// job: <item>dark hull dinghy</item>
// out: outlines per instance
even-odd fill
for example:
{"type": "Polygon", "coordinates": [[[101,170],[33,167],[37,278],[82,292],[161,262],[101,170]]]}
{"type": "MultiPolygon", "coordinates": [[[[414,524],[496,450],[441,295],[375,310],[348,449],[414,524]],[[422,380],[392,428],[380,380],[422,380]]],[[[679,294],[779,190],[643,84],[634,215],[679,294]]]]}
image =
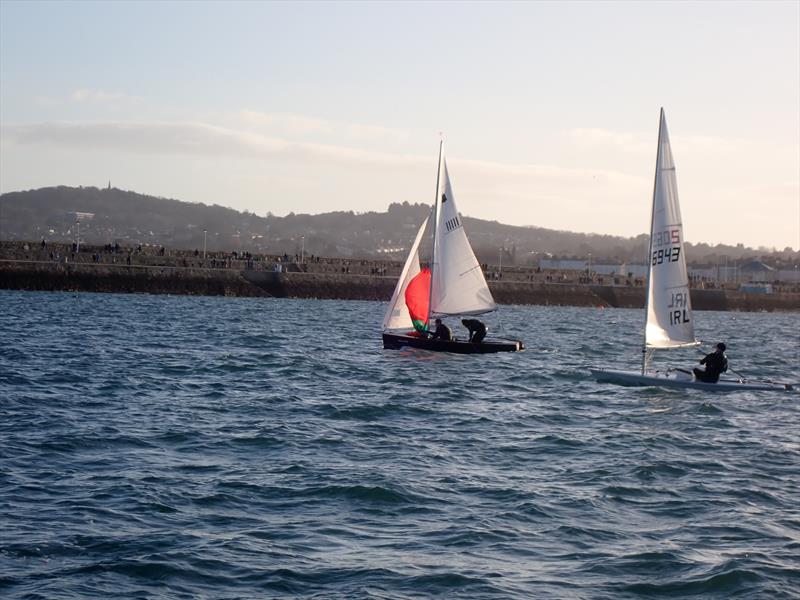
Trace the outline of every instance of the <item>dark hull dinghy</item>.
{"type": "MultiPolygon", "coordinates": [[[[434,351],[467,354],[478,354],[521,351],[525,348],[521,341],[496,338],[484,338],[479,343],[466,340],[433,338],[429,334],[431,322],[437,317],[470,317],[494,311],[496,307],[482,270],[469,243],[457,209],[446,165],[440,144],[435,201],[431,213],[420,226],[397,283],[383,322],[383,348],[388,349],[416,348],[434,351]],[[419,246],[431,216],[432,248],[431,268],[420,269],[419,246]]],[[[479,339],[487,332],[485,326],[478,321],[479,339]]]]}
{"type": "Polygon", "coordinates": [[[383,349],[397,350],[407,348],[412,348],[432,351],[447,352],[463,354],[480,354],[504,352],[515,352],[524,350],[523,342],[516,340],[494,339],[484,339],[481,343],[470,342],[466,340],[445,340],[426,338],[409,334],[383,332],[383,349]]]}

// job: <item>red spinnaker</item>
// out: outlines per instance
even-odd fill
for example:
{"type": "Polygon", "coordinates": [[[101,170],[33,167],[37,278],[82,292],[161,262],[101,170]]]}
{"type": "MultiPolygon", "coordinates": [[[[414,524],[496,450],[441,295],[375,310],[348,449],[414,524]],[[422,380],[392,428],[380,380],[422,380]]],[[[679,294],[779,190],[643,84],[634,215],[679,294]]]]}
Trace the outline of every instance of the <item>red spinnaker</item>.
{"type": "Polygon", "coordinates": [[[409,283],[405,292],[405,301],[415,330],[423,332],[428,330],[428,321],[430,301],[430,296],[431,274],[430,269],[426,267],[421,270],[409,283]]]}

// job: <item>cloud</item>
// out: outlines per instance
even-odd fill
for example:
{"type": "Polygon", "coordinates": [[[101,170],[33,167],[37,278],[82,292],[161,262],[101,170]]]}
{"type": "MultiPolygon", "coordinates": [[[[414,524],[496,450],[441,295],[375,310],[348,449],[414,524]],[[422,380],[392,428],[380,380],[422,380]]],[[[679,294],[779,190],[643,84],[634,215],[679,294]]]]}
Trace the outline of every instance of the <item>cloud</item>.
{"type": "Polygon", "coordinates": [[[578,181],[594,180],[595,183],[621,183],[638,185],[642,181],[648,179],[619,172],[600,169],[575,168],[550,165],[526,165],[498,163],[489,161],[479,161],[467,159],[455,159],[447,163],[460,165],[467,171],[475,173],[498,176],[531,178],[542,180],[565,180],[570,179],[578,181]]]}
{"type": "MultiPolygon", "coordinates": [[[[424,169],[436,168],[432,156],[365,150],[346,145],[289,140],[285,137],[239,130],[205,123],[186,122],[54,122],[4,127],[4,134],[10,141],[20,144],[47,144],[76,148],[114,150],[126,152],[171,154],[258,159],[268,158],[303,163],[332,163],[360,169],[378,165],[386,167],[424,169]]],[[[456,179],[467,178],[472,182],[495,181],[501,186],[524,193],[525,186],[560,185],[568,190],[586,186],[597,189],[618,186],[626,189],[639,188],[648,178],[600,168],[576,168],[537,164],[514,164],[454,158],[447,161],[457,167],[456,179]]],[[[303,131],[328,131],[327,122],[291,115],[275,115],[246,111],[241,114],[252,122],[281,122],[303,131]]],[[[602,130],[593,130],[585,139],[598,139],[608,135],[602,130]]],[[[376,127],[375,135],[384,133],[376,127]]]]}
{"type": "Polygon", "coordinates": [[[47,96],[36,96],[33,101],[38,105],[44,107],[50,107],[59,105],[61,102],[60,100],[47,96]]]}
{"type": "MultiPolygon", "coordinates": [[[[321,187],[332,197],[347,198],[348,204],[358,203],[365,190],[385,186],[389,197],[406,194],[412,197],[426,196],[435,175],[435,156],[368,151],[348,146],[291,141],[278,137],[231,129],[203,123],[60,122],[8,127],[3,132],[3,139],[11,144],[30,145],[46,145],[109,152],[132,152],[149,155],[197,156],[218,159],[230,158],[265,162],[275,168],[278,162],[289,167],[304,169],[328,182],[321,187]]],[[[649,177],[637,177],[609,170],[530,164],[508,164],[488,161],[455,158],[448,160],[461,210],[467,214],[498,219],[498,211],[521,224],[539,221],[542,225],[556,226],[565,210],[573,213],[578,221],[598,219],[610,211],[625,211],[631,204],[644,206],[638,199],[646,196],[650,185],[649,177]]]]}
{"type": "MultiPolygon", "coordinates": [[[[656,132],[649,134],[630,132],[622,132],[598,128],[576,128],[566,131],[567,137],[580,147],[585,148],[615,149],[626,153],[637,154],[650,152],[655,153],[657,143],[656,132]]],[[[670,140],[673,146],[687,152],[742,152],[746,147],[748,142],[739,139],[697,135],[691,136],[681,135],[675,136],[670,134],[670,140]]]]}
{"type": "Polygon", "coordinates": [[[754,144],[746,140],[731,138],[724,138],[709,136],[693,135],[695,136],[671,136],[671,141],[674,145],[679,147],[689,153],[742,153],[754,144]]]}
{"type": "Polygon", "coordinates": [[[330,122],[320,119],[287,113],[266,113],[249,110],[242,110],[237,115],[246,123],[270,127],[279,128],[287,133],[303,135],[311,133],[334,134],[334,128],[330,122]]]}
{"type": "Polygon", "coordinates": [[[264,157],[335,162],[359,165],[380,164],[391,166],[430,163],[430,158],[370,151],[344,146],[292,141],[282,138],[201,123],[129,122],[54,122],[3,127],[3,136],[16,144],[40,144],[133,152],[211,156],[230,156],[240,158],[259,159],[264,157]]]}
{"type": "Polygon", "coordinates": [[[289,113],[267,113],[251,110],[240,110],[236,116],[242,121],[248,124],[266,127],[290,135],[304,135],[319,134],[325,136],[336,136],[348,138],[368,138],[389,139],[399,142],[407,141],[410,137],[408,132],[396,129],[379,126],[333,121],[289,113]]]}
{"type": "Polygon", "coordinates": [[[352,137],[365,137],[392,138],[397,141],[403,142],[409,140],[410,136],[408,132],[395,129],[371,125],[351,124],[345,125],[345,132],[352,137]]]}
{"type": "Polygon", "coordinates": [[[635,176],[608,170],[547,165],[505,164],[465,159],[449,161],[459,202],[459,207],[467,214],[495,220],[501,214],[500,221],[523,225],[530,224],[561,229],[595,230],[611,215],[628,218],[639,210],[642,214],[641,223],[645,220],[646,199],[652,183],[649,177],[635,176]],[[564,226],[568,220],[572,225],[564,226]]]}
{"type": "MultiPolygon", "coordinates": [[[[340,145],[290,141],[282,138],[201,123],[133,122],[55,122],[28,125],[8,126],[3,129],[4,137],[10,142],[28,145],[32,144],[55,145],[71,148],[99,149],[154,154],[174,154],[251,159],[269,158],[304,163],[332,163],[360,169],[376,166],[396,168],[435,169],[435,159],[429,156],[371,151],[340,145]]],[[[457,158],[447,161],[452,165],[457,165],[459,175],[476,182],[483,178],[516,187],[532,182],[560,182],[570,188],[581,185],[638,187],[646,179],[608,170],[560,167],[549,165],[510,164],[457,158]]]]}
{"type": "Polygon", "coordinates": [[[575,128],[566,132],[568,137],[579,146],[592,148],[596,147],[607,148],[612,147],[626,152],[637,153],[650,150],[655,146],[655,141],[651,138],[640,134],[625,132],[619,132],[598,128],[575,128]]]}
{"type": "Polygon", "coordinates": [[[80,103],[95,104],[108,103],[112,103],[124,100],[131,100],[134,98],[123,93],[115,92],[107,92],[103,90],[77,89],[71,93],[71,100],[80,103]]]}

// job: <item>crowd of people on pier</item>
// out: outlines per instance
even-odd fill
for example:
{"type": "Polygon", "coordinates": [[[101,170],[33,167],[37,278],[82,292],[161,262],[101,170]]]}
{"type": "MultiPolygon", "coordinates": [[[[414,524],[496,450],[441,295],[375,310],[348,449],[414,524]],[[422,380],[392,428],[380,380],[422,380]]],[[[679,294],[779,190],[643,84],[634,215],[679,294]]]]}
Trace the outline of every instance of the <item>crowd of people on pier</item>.
{"type": "MultiPolygon", "coordinates": [[[[22,242],[0,242],[0,251],[4,259],[102,265],[118,265],[139,269],[158,268],[255,270],[281,272],[352,275],[397,278],[402,268],[402,261],[324,257],[306,253],[258,254],[248,251],[234,251],[177,250],[159,246],[138,245],[125,247],[118,243],[101,245],[49,242],[43,239],[37,244],[22,242]]],[[[539,284],[608,285],[631,287],[643,287],[646,279],[627,273],[598,274],[587,269],[582,271],[541,269],[537,266],[497,266],[484,263],[481,267],[488,281],[539,284]]],[[[724,283],[702,278],[690,281],[690,287],[738,290],[739,282],[724,283]]],[[[773,290],[780,292],[800,293],[800,282],[772,282],[773,290]]]]}

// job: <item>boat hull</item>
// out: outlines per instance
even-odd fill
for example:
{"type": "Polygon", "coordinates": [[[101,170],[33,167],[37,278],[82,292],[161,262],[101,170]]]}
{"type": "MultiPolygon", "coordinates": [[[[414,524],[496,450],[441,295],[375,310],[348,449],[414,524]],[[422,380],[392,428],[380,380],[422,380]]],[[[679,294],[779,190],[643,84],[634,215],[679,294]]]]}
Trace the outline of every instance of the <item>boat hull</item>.
{"type": "Polygon", "coordinates": [[[464,340],[443,340],[419,337],[401,333],[383,332],[383,349],[394,349],[413,348],[439,352],[447,352],[463,354],[479,354],[505,352],[515,352],[524,350],[524,345],[521,341],[515,340],[487,339],[479,343],[475,343],[464,340]]]}
{"type": "Polygon", "coordinates": [[[664,372],[650,372],[643,375],[639,372],[598,369],[590,369],[593,376],[598,383],[610,383],[618,385],[634,387],[661,387],[691,389],[697,389],[716,392],[753,391],[798,391],[790,384],[766,382],[751,382],[722,379],[716,383],[710,383],[695,380],[692,375],[685,371],[675,370],[664,372]]]}

